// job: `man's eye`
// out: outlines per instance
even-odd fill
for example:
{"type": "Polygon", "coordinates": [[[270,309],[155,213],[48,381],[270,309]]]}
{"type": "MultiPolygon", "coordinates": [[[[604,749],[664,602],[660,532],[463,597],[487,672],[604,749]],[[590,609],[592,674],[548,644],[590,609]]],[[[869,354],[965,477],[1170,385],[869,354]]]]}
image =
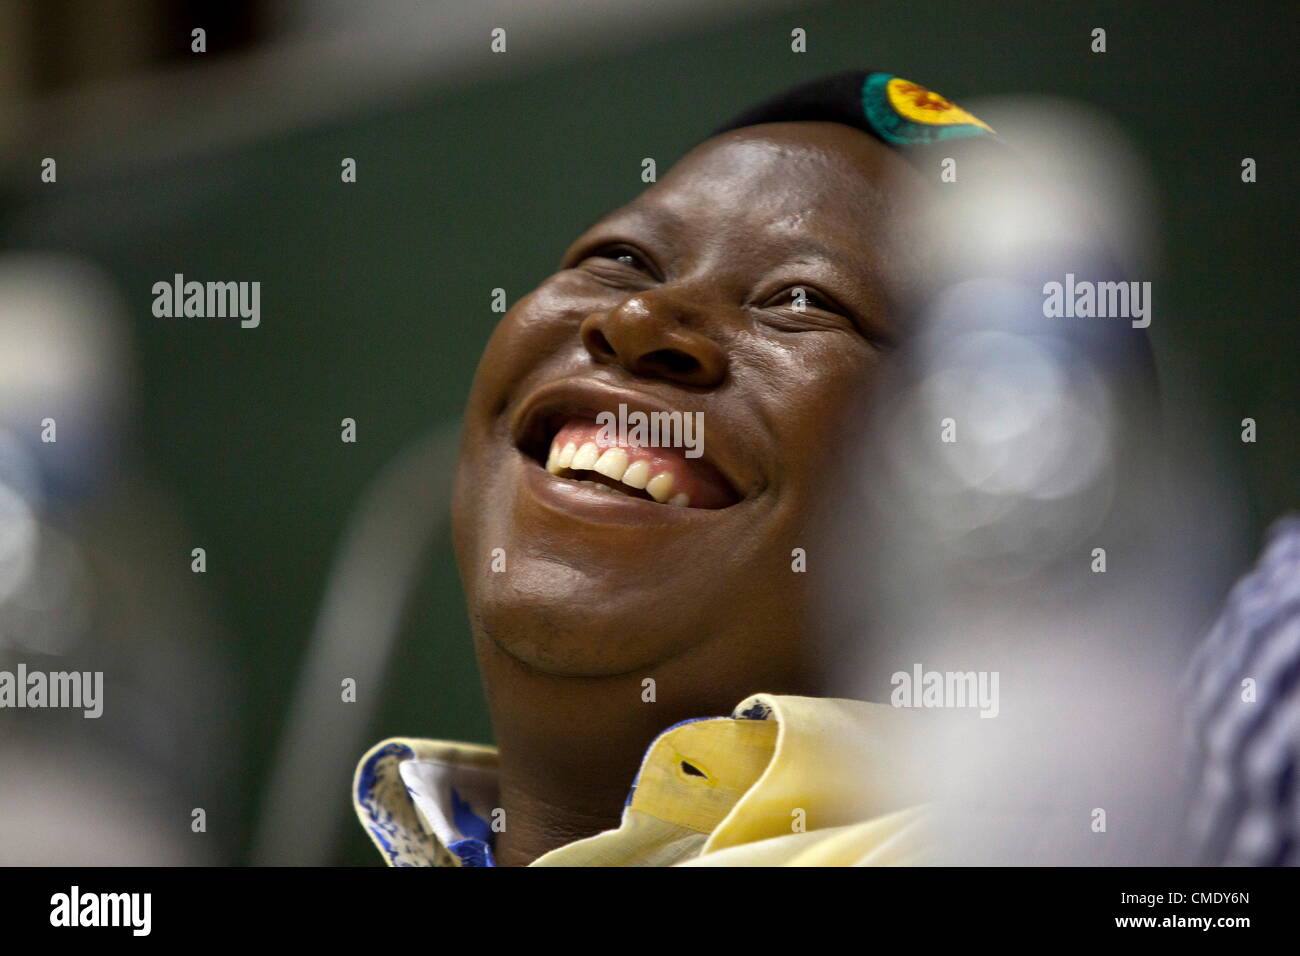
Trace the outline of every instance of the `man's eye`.
{"type": "Polygon", "coordinates": [[[771,305],[785,305],[797,312],[816,310],[840,314],[843,310],[835,303],[812,288],[801,286],[795,286],[778,293],[771,301],[771,305]]]}
{"type": "Polygon", "coordinates": [[[587,258],[592,259],[602,259],[611,261],[647,274],[652,274],[652,270],[644,258],[637,252],[624,246],[615,246],[596,249],[587,258]]]}

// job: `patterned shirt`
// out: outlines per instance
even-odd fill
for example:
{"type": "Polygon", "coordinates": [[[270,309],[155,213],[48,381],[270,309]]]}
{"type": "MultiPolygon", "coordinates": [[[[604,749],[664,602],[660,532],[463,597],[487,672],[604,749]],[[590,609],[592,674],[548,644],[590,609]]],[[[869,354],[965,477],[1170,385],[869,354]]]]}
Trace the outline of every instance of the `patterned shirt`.
{"type": "Polygon", "coordinates": [[[1189,710],[1195,770],[1189,819],[1202,863],[1230,865],[1300,865],[1300,792],[1296,780],[1300,759],[1300,515],[1282,519],[1271,529],[1265,550],[1255,568],[1233,588],[1224,610],[1195,657],[1188,680],[1189,710]]]}

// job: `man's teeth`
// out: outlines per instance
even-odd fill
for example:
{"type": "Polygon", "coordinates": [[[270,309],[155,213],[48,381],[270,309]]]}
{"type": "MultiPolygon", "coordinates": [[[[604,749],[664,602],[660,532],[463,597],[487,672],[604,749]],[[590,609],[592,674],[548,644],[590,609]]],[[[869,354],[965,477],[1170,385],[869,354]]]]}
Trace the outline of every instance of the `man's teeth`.
{"type": "Polygon", "coordinates": [[[674,482],[673,475],[666,473],[661,473],[650,480],[645,489],[656,501],[665,502],[669,500],[674,482]]]}
{"type": "Polygon", "coordinates": [[[637,489],[644,489],[650,478],[650,468],[648,462],[640,460],[631,464],[624,473],[621,479],[623,483],[637,489]]]}
{"type": "Polygon", "coordinates": [[[596,471],[615,480],[621,480],[629,466],[629,457],[623,449],[615,447],[607,449],[595,462],[591,467],[596,471]]]}
{"type": "Polygon", "coordinates": [[[570,466],[575,470],[593,470],[600,453],[597,445],[593,442],[587,442],[578,449],[570,466]]]}
{"type": "MultiPolygon", "coordinates": [[[[622,448],[609,448],[602,452],[594,442],[586,442],[580,448],[572,441],[562,447],[553,441],[546,464],[547,471],[556,476],[569,469],[576,471],[594,471],[612,480],[620,482],[634,489],[643,489],[657,502],[682,507],[689,506],[689,496],[684,493],[673,494],[674,476],[668,472],[662,472],[652,477],[649,462],[642,460],[631,462],[628,453],[622,448]]],[[[613,493],[624,493],[603,483],[575,478],[581,483],[613,493]]]]}

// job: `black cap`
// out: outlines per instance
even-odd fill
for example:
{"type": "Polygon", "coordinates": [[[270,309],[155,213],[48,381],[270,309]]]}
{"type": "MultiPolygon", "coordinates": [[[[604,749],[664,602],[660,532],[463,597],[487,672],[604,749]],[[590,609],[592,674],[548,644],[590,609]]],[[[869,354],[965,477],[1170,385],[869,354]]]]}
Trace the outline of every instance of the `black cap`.
{"type": "Polygon", "coordinates": [[[862,130],[880,141],[905,153],[914,148],[958,139],[977,138],[983,141],[1001,142],[995,131],[981,120],[942,96],[920,85],[885,72],[858,70],[831,75],[790,88],[745,111],[715,131],[714,135],[743,127],[773,122],[818,121],[836,122],[862,130]]]}

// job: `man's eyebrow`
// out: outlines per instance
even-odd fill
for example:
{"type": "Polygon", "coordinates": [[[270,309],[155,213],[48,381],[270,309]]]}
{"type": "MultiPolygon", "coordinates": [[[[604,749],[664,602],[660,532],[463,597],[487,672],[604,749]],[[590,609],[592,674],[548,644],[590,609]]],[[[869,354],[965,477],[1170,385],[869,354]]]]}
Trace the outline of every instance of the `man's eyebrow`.
{"type": "Polygon", "coordinates": [[[614,223],[640,224],[646,227],[655,235],[671,234],[680,232],[683,222],[681,216],[669,209],[659,206],[630,204],[603,214],[589,224],[579,235],[583,235],[599,226],[614,223]]]}
{"type": "Polygon", "coordinates": [[[879,265],[870,254],[864,255],[859,252],[847,254],[845,250],[825,243],[811,236],[803,236],[790,242],[789,252],[793,255],[821,258],[848,275],[861,275],[872,281],[879,281],[879,265]]]}
{"type": "Polygon", "coordinates": [[[655,207],[639,206],[630,204],[611,211],[597,218],[585,229],[581,231],[569,246],[565,258],[561,259],[561,267],[580,238],[601,227],[642,228],[655,240],[661,242],[666,241],[666,237],[679,235],[683,224],[682,218],[670,210],[655,207]]]}

